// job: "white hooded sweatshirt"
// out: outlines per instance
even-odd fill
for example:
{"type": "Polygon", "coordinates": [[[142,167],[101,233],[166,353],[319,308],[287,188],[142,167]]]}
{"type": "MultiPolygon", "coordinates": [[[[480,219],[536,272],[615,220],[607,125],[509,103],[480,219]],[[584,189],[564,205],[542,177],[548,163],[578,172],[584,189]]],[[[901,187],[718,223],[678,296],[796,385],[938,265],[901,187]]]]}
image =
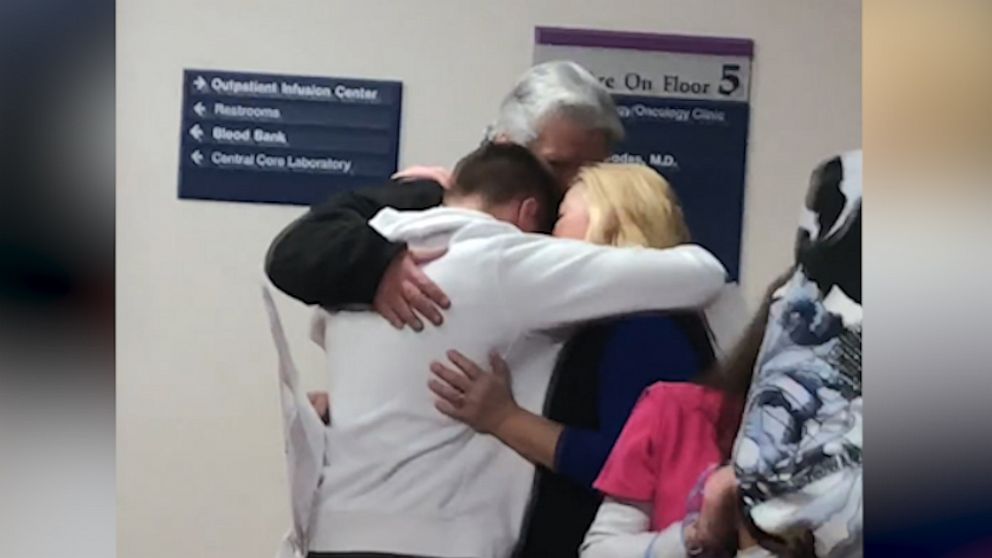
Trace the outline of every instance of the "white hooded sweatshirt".
{"type": "Polygon", "coordinates": [[[390,240],[407,242],[411,248],[447,247],[446,255],[423,268],[453,302],[442,326],[419,332],[395,329],[379,316],[368,311],[323,312],[322,333],[332,391],[331,426],[327,428],[326,451],[313,516],[308,529],[308,550],[326,552],[364,551],[456,558],[501,558],[509,556],[518,537],[535,467],[491,436],[475,433],[471,428],[436,411],[428,385],[430,361],[444,359],[446,350],[455,348],[476,361],[485,362],[490,349],[498,352],[509,364],[515,401],[529,411],[540,413],[556,357],[573,326],[590,320],[639,311],[703,307],[718,294],[725,282],[725,269],[708,251],[692,244],[666,250],[606,247],[523,232],[482,212],[446,207],[418,211],[382,210],[369,224],[390,240]]]}

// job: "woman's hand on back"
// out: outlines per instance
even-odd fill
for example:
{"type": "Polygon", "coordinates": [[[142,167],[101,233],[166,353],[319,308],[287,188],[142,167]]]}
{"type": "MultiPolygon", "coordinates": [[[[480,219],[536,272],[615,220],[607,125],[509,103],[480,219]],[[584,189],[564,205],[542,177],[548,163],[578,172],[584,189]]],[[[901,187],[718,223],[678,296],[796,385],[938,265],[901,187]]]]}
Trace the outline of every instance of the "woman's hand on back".
{"type": "Polygon", "coordinates": [[[435,361],[431,365],[432,377],[427,384],[437,398],[435,406],[442,413],[468,425],[478,432],[493,434],[506,419],[519,409],[512,396],[509,370],[504,360],[495,353],[490,355],[491,372],[487,372],[480,366],[457,351],[451,350],[447,354],[452,366],[435,361]]]}
{"type": "Polygon", "coordinates": [[[512,396],[510,374],[506,363],[496,354],[490,354],[491,373],[486,371],[476,363],[456,351],[449,351],[447,355],[454,367],[437,362],[431,364],[433,376],[429,381],[429,388],[437,397],[435,405],[440,412],[471,427],[478,432],[492,435],[529,461],[552,471],[556,471],[555,450],[564,427],[560,424],[530,412],[518,406],[512,396]]]}

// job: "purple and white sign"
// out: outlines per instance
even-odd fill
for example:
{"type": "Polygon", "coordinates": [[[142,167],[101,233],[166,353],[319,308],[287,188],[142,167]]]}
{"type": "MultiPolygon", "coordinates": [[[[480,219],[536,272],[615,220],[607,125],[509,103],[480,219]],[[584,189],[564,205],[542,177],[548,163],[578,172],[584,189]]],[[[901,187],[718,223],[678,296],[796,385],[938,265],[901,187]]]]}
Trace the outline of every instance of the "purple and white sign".
{"type": "Polygon", "coordinates": [[[749,99],[753,42],[746,39],[705,37],[539,27],[536,31],[534,61],[571,60],[588,69],[613,93],[626,131],[626,138],[611,157],[611,161],[647,164],[667,178],[678,194],[695,241],[707,247],[721,259],[735,281],[739,278],[742,218],[749,117],[749,99]]]}

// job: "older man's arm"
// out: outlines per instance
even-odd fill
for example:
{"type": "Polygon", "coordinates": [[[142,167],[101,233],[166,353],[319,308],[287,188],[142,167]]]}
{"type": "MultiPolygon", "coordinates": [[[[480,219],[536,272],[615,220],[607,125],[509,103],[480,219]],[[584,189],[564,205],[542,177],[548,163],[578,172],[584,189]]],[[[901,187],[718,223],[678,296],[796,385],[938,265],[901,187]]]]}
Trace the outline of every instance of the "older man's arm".
{"type": "Polygon", "coordinates": [[[442,201],[443,187],[433,180],[419,180],[351,191],[335,195],[322,205],[315,207],[285,228],[273,241],[266,257],[265,268],[269,279],[285,293],[307,304],[335,307],[347,304],[369,304],[400,328],[404,323],[417,327],[419,320],[413,311],[414,307],[434,322],[441,320],[435,305],[446,306],[444,295],[419,269],[420,255],[408,251],[404,243],[390,242],[368,225],[367,221],[385,206],[400,209],[424,209],[438,205],[442,201]]]}

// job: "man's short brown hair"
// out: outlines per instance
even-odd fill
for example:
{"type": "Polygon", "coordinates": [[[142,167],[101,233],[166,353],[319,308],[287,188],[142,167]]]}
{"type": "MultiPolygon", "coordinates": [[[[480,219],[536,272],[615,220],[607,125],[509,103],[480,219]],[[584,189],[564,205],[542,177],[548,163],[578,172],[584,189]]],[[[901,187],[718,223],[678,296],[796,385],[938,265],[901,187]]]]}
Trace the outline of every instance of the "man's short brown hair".
{"type": "Polygon", "coordinates": [[[488,204],[500,204],[529,197],[535,198],[539,204],[542,218],[539,230],[549,233],[555,221],[562,196],[560,186],[549,168],[526,148],[516,144],[487,142],[460,160],[455,167],[451,194],[463,196],[479,196],[488,204]]]}

